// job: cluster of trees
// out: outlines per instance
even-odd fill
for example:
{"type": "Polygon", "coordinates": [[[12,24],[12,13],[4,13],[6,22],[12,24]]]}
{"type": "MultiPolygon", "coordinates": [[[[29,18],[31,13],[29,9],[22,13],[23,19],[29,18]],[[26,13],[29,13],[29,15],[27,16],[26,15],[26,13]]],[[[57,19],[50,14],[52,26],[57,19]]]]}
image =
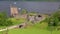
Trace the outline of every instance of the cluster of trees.
{"type": "Polygon", "coordinates": [[[60,26],[60,11],[56,11],[58,12],[53,13],[51,16],[46,18],[45,21],[47,24],[48,22],[48,27],[54,29],[59,29],[56,27],[60,26]]]}
{"type": "Polygon", "coordinates": [[[60,21],[60,11],[58,11],[52,15],[49,19],[48,23],[51,23],[52,21],[52,25],[55,26],[59,26],[60,24],[59,25],[60,21]]]}
{"type": "Polygon", "coordinates": [[[6,12],[0,12],[0,26],[9,26],[13,24],[9,19],[8,21],[9,17],[8,19],[7,14],[6,12]]]}
{"type": "Polygon", "coordinates": [[[47,30],[51,31],[51,34],[52,34],[52,31],[56,30],[60,30],[60,11],[57,11],[52,14],[46,17],[47,18],[39,23],[47,23],[48,25],[47,30]]]}
{"type": "Polygon", "coordinates": [[[60,27],[59,28],[60,24],[60,11],[57,11],[52,14],[46,17],[47,18],[39,23],[45,23],[43,22],[48,23],[48,30],[55,30],[57,29],[57,31],[60,27]],[[51,29],[51,28],[52,28],[53,29],[51,29]]]}

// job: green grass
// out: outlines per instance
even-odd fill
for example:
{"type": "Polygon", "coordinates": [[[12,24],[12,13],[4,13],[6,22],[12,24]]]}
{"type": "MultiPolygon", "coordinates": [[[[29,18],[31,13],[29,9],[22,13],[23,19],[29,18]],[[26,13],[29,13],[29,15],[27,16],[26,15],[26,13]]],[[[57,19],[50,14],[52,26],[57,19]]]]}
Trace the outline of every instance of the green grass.
{"type": "MultiPolygon", "coordinates": [[[[25,29],[17,29],[9,30],[8,34],[51,34],[51,31],[41,29],[33,28],[29,28],[25,29]]],[[[52,31],[52,34],[60,34],[60,31],[52,31]]]]}
{"type": "Polygon", "coordinates": [[[45,30],[41,30],[33,28],[34,29],[17,29],[11,30],[10,29],[9,34],[50,34],[50,32],[45,30]]]}
{"type": "MultiPolygon", "coordinates": [[[[36,24],[32,26],[29,26],[29,28],[23,28],[13,29],[8,31],[8,34],[52,34],[50,33],[55,34],[60,34],[60,31],[55,30],[53,31],[52,32],[45,29],[40,29],[40,28],[43,24],[45,27],[46,23],[45,26],[42,22],[42,24],[36,24]],[[39,28],[39,26],[40,26],[40,27],[39,28]]],[[[5,30],[4,32],[0,32],[0,34],[5,33],[6,33],[5,30]]]]}
{"type": "Polygon", "coordinates": [[[0,26],[0,30],[2,28],[6,28],[6,26],[0,26]]]}
{"type": "Polygon", "coordinates": [[[25,22],[26,20],[23,18],[15,19],[17,18],[10,18],[9,21],[10,19],[12,23],[13,21],[14,26],[15,25],[25,22]]]}

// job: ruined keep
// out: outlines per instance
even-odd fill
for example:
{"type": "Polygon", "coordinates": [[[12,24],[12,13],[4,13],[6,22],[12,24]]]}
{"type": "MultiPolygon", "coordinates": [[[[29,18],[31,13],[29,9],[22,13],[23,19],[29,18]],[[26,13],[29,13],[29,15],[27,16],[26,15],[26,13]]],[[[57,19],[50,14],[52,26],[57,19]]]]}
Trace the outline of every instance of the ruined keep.
{"type": "Polygon", "coordinates": [[[11,17],[18,17],[18,11],[17,7],[13,6],[10,6],[10,8],[11,12],[10,10],[11,15],[10,13],[11,17]]]}

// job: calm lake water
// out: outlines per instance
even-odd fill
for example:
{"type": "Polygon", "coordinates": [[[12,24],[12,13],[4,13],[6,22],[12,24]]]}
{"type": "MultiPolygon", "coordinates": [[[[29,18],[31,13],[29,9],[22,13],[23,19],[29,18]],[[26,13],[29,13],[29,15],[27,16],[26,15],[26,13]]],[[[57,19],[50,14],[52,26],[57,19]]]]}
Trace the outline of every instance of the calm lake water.
{"type": "Polygon", "coordinates": [[[29,1],[25,2],[17,1],[16,2],[12,1],[8,2],[10,1],[0,1],[0,12],[3,11],[7,11],[9,15],[10,11],[9,13],[10,9],[10,4],[18,7],[19,8],[23,9],[27,9],[29,12],[33,11],[43,13],[48,13],[48,14],[53,12],[57,10],[58,10],[60,3],[60,2],[27,2],[29,1]],[[17,4],[14,4],[15,3],[17,4]]]}

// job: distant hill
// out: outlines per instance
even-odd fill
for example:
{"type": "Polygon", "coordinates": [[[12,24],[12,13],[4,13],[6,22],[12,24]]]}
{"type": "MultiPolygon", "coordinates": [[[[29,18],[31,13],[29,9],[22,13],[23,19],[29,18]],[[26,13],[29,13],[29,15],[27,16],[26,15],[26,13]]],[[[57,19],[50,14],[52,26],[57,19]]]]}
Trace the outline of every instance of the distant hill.
{"type": "Polygon", "coordinates": [[[55,2],[58,1],[59,3],[60,0],[0,0],[1,1],[51,1],[55,2]]]}

